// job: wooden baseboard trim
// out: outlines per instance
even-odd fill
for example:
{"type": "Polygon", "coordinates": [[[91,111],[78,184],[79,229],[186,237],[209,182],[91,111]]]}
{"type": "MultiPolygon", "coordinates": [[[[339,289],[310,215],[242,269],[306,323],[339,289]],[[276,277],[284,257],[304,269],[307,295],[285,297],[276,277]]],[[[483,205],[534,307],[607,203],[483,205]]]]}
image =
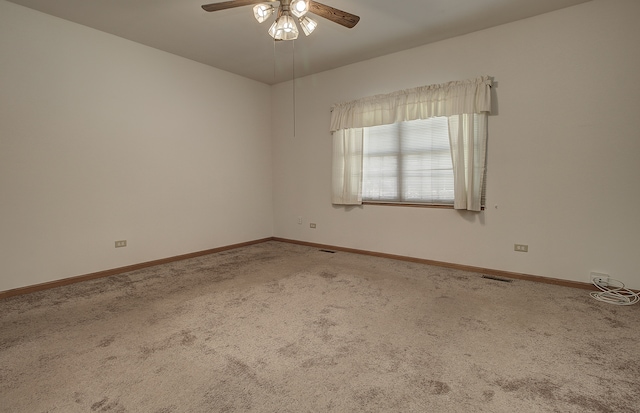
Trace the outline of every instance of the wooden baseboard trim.
{"type": "Polygon", "coordinates": [[[425,259],[336,246],[275,237],[266,238],[190,253],[151,261],[92,273],[4,291],[0,291],[0,299],[27,294],[81,282],[120,274],[159,265],[243,247],[270,241],[276,241],[286,243],[302,245],[316,248],[353,253],[437,266],[513,279],[517,279],[595,291],[597,290],[593,284],[546,277],[485,268],[425,259]]]}
{"type": "Polygon", "coordinates": [[[4,291],[0,291],[0,299],[27,294],[77,283],[124,273],[163,264],[169,263],[219,252],[230,250],[261,243],[274,239],[270,237],[268,238],[260,239],[216,248],[185,254],[146,262],[92,273],[84,275],[76,276],[48,282],[9,290],[4,291]]]}
{"type": "Polygon", "coordinates": [[[308,242],[287,239],[283,238],[273,237],[274,242],[275,241],[301,245],[322,249],[346,252],[391,259],[411,262],[431,265],[484,274],[513,279],[523,280],[588,290],[598,291],[596,287],[589,283],[565,280],[554,278],[505,271],[452,263],[411,257],[370,251],[308,242]]]}

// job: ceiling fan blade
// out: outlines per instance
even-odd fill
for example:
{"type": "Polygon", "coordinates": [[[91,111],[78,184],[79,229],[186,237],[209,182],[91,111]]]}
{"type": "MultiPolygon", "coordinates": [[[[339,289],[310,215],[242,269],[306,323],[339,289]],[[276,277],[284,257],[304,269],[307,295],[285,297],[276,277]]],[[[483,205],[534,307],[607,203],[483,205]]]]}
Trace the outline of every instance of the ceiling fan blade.
{"type": "Polygon", "coordinates": [[[233,1],[228,1],[203,5],[202,6],[203,9],[208,12],[212,12],[227,9],[239,7],[256,4],[263,3],[267,3],[277,1],[275,0],[237,0],[233,1]]]}
{"type": "Polygon", "coordinates": [[[359,21],[360,17],[350,13],[319,3],[315,1],[311,0],[310,3],[310,7],[309,11],[312,13],[332,21],[345,27],[349,28],[353,28],[359,21]]]}

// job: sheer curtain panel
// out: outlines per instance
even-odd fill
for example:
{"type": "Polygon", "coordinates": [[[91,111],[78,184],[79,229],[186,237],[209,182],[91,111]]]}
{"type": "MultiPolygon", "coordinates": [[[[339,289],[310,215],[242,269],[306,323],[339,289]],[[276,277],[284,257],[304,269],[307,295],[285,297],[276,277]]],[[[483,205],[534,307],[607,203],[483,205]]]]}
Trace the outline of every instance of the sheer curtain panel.
{"type": "Polygon", "coordinates": [[[454,208],[475,211],[480,211],[482,207],[482,201],[483,181],[485,173],[487,135],[487,112],[477,114],[462,114],[449,117],[449,135],[454,175],[454,208]]]}
{"type": "Polygon", "coordinates": [[[333,167],[333,190],[332,203],[337,204],[358,204],[362,202],[362,128],[441,116],[449,117],[449,133],[454,171],[454,208],[477,211],[481,210],[481,200],[486,157],[487,127],[487,117],[491,110],[491,80],[487,75],[478,78],[435,85],[424,86],[383,95],[378,95],[335,105],[332,109],[330,130],[334,138],[333,167]]]}
{"type": "Polygon", "coordinates": [[[363,143],[363,132],[362,128],[338,130],[333,135],[333,154],[332,177],[332,203],[342,205],[358,205],[362,204],[362,165],[363,143]]]}

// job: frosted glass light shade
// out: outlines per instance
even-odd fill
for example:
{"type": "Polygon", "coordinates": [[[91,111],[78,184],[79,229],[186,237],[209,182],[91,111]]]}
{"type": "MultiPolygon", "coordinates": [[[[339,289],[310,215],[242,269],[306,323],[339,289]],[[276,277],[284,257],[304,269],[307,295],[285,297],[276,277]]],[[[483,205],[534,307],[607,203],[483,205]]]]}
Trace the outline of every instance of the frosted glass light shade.
{"type": "MultiPolygon", "coordinates": [[[[293,40],[297,39],[299,33],[294,19],[288,14],[284,14],[279,17],[275,23],[275,27],[273,27],[273,32],[272,37],[277,40],[293,40]]],[[[271,28],[270,33],[271,35],[271,28]]]]}
{"type": "Polygon", "coordinates": [[[276,31],[277,22],[276,24],[275,20],[270,27],[268,31],[269,35],[275,39],[276,31]]]}
{"type": "Polygon", "coordinates": [[[317,26],[317,22],[313,20],[306,16],[300,19],[300,24],[305,35],[308,36],[315,30],[317,26]]]}
{"type": "Polygon", "coordinates": [[[258,4],[253,7],[254,15],[254,16],[259,23],[261,23],[268,19],[273,13],[275,8],[271,5],[264,4],[260,3],[262,4],[258,4]]]}
{"type": "Polygon", "coordinates": [[[290,9],[292,14],[297,17],[300,18],[306,14],[309,10],[309,1],[307,0],[294,0],[291,2],[290,9]]]}

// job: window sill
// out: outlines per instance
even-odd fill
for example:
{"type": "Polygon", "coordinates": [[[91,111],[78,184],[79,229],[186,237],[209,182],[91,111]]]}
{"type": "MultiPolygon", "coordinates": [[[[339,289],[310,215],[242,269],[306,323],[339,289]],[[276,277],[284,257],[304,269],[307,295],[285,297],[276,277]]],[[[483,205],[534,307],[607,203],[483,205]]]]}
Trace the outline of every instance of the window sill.
{"type": "MultiPolygon", "coordinates": [[[[454,205],[436,204],[407,203],[382,202],[364,201],[363,200],[362,205],[385,206],[403,207],[424,208],[447,209],[454,209],[454,205]]],[[[481,209],[483,212],[486,208],[482,205],[481,209]]]]}
{"type": "Polygon", "coordinates": [[[454,205],[436,204],[410,203],[401,203],[387,202],[383,202],[363,201],[362,205],[388,206],[403,207],[426,208],[449,209],[454,209],[454,205]]]}

